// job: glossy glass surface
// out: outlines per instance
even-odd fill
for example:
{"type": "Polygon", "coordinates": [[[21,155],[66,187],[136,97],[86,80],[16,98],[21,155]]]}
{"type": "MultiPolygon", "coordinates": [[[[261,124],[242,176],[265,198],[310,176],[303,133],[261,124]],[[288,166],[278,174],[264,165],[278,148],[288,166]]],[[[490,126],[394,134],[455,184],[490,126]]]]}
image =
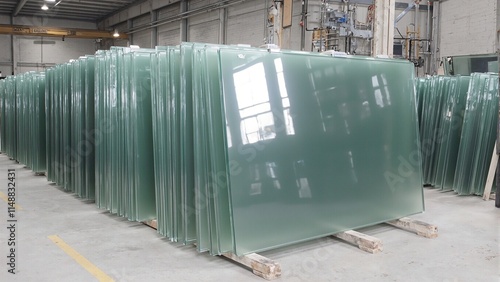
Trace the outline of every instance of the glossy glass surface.
{"type": "Polygon", "coordinates": [[[85,159],[86,194],[85,198],[90,199],[95,199],[95,142],[100,140],[96,139],[95,124],[95,116],[94,114],[95,110],[94,105],[95,97],[94,93],[95,69],[95,56],[86,56],[86,63],[84,67],[85,85],[85,89],[83,101],[85,109],[85,125],[82,138],[83,142],[87,148],[86,154],[84,155],[85,159]]]}
{"type": "Polygon", "coordinates": [[[437,162],[435,181],[434,180],[435,185],[443,190],[449,190],[453,189],[453,182],[455,174],[456,164],[460,142],[460,137],[462,129],[464,110],[465,112],[465,106],[470,77],[465,77],[457,76],[451,78],[447,97],[440,114],[441,114],[441,125],[440,129],[443,137],[440,146],[437,162]]]}
{"type": "Polygon", "coordinates": [[[152,51],[143,50],[139,51],[131,52],[131,73],[130,104],[131,134],[132,141],[135,147],[134,163],[133,164],[135,176],[132,191],[135,195],[137,203],[137,216],[134,220],[141,221],[156,218],[155,199],[154,168],[152,130],[151,99],[151,65],[150,56],[152,51]]]}
{"type": "Polygon", "coordinates": [[[498,74],[491,74],[475,73],[471,75],[471,81],[469,86],[463,126],[461,135],[459,153],[453,187],[455,191],[462,195],[472,195],[470,194],[482,195],[483,193],[492,153],[496,138],[498,110],[498,74]]]}
{"type": "MultiPolygon", "coordinates": [[[[214,128],[222,127],[227,138],[224,143],[228,154],[225,167],[229,173],[229,186],[235,249],[237,255],[268,249],[393,219],[423,211],[421,172],[419,159],[415,89],[412,65],[404,62],[366,58],[332,58],[320,55],[219,49],[225,118],[212,123],[214,128]]],[[[224,185],[219,185],[218,189],[224,190],[224,185]]]]}
{"type": "Polygon", "coordinates": [[[35,172],[46,172],[46,138],[45,97],[45,73],[28,72],[14,77],[10,77],[0,81],[1,113],[1,119],[0,124],[2,137],[1,138],[1,150],[13,158],[24,164],[35,172]]]}

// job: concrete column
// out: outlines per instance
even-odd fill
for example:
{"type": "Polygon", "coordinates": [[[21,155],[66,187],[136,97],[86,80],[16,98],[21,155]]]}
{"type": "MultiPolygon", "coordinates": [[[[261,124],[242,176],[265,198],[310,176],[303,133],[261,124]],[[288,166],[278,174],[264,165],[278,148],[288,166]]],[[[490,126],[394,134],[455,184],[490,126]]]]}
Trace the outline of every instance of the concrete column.
{"type": "MultiPolygon", "coordinates": [[[[10,44],[11,50],[11,60],[12,66],[11,70],[12,72],[11,74],[13,75],[17,73],[17,62],[15,54],[14,39],[14,35],[12,35],[10,36],[10,40],[11,46],[10,44]]],[[[13,25],[13,17],[11,14],[10,19],[10,24],[13,25]]],[[[10,74],[4,74],[6,76],[10,74]]]]}
{"type": "MultiPolygon", "coordinates": [[[[181,42],[185,42],[188,41],[188,26],[187,19],[182,19],[180,25],[180,40],[181,42]]],[[[188,1],[186,0],[181,0],[180,7],[180,13],[183,13],[188,11],[188,1]]]]}
{"type": "Polygon", "coordinates": [[[220,9],[219,10],[219,36],[218,43],[221,44],[226,44],[227,40],[227,34],[226,36],[227,26],[227,8],[222,8],[220,9]]]}
{"type": "Polygon", "coordinates": [[[440,61],[440,35],[441,31],[440,28],[440,24],[441,20],[440,15],[441,6],[439,1],[434,1],[433,4],[432,28],[431,49],[431,58],[430,73],[431,75],[439,73],[438,72],[440,61]]]}
{"type": "MultiPolygon", "coordinates": [[[[156,27],[152,27],[151,30],[151,48],[156,48],[154,47],[158,45],[158,28],[156,27]]],[[[151,12],[150,10],[151,18],[151,22],[155,22],[158,18],[158,11],[154,10],[153,11],[151,6],[151,12]]]]}
{"type": "Polygon", "coordinates": [[[385,55],[391,57],[393,56],[394,28],[395,0],[375,0],[375,10],[374,29],[374,33],[372,45],[372,56],[385,55]]]}
{"type": "MultiPolygon", "coordinates": [[[[130,20],[127,20],[127,26],[128,30],[131,30],[133,27],[133,23],[132,19],[128,19],[130,20]]],[[[134,45],[133,38],[133,33],[132,33],[130,34],[129,35],[129,46],[132,45],[134,45]]]]}

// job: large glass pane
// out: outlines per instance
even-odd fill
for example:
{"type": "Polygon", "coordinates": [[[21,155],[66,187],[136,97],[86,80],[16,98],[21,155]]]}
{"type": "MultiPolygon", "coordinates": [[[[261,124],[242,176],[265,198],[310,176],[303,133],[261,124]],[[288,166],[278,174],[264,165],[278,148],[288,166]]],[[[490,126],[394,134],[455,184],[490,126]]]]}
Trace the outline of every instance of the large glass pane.
{"type": "MultiPolygon", "coordinates": [[[[227,150],[226,168],[229,175],[228,186],[232,211],[235,251],[239,255],[277,247],[346,230],[378,223],[423,211],[422,187],[413,66],[404,62],[366,58],[332,58],[319,55],[220,49],[220,56],[225,118],[209,125],[214,128],[223,128],[228,139],[223,143],[227,150]]],[[[223,191],[225,186],[220,184],[217,188],[223,191]]]]}

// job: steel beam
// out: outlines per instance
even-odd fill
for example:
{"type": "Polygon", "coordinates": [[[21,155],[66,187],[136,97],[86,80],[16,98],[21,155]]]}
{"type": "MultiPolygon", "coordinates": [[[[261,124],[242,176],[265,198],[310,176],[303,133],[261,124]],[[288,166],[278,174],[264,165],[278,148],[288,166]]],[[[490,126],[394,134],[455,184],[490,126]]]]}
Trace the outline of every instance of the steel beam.
{"type": "Polygon", "coordinates": [[[19,1],[13,13],[14,18],[16,16],[17,16],[22,9],[28,1],[29,0],[22,0],[20,1],[19,1]]]}
{"type": "MultiPolygon", "coordinates": [[[[94,39],[101,38],[114,38],[112,32],[108,31],[85,29],[71,29],[65,28],[43,27],[28,26],[14,25],[0,25],[0,34],[20,35],[29,36],[38,36],[55,37],[78,38],[94,39]]],[[[128,35],[124,33],[120,33],[119,39],[127,39],[128,35]]]]}

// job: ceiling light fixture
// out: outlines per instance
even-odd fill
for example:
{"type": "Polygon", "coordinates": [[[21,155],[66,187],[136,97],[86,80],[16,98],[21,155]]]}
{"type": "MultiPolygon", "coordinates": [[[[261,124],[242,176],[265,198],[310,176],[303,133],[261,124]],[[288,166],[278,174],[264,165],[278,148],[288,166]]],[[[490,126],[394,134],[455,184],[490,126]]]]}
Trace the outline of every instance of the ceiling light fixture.
{"type": "Polygon", "coordinates": [[[113,34],[113,38],[114,36],[115,38],[120,36],[119,32],[117,32],[119,31],[115,29],[113,34]]]}
{"type": "Polygon", "coordinates": [[[49,9],[49,7],[45,4],[41,7],[42,11],[43,9],[44,11],[49,9]]]}
{"type": "Polygon", "coordinates": [[[47,2],[51,3],[56,2],[56,0],[44,0],[47,2]]]}

